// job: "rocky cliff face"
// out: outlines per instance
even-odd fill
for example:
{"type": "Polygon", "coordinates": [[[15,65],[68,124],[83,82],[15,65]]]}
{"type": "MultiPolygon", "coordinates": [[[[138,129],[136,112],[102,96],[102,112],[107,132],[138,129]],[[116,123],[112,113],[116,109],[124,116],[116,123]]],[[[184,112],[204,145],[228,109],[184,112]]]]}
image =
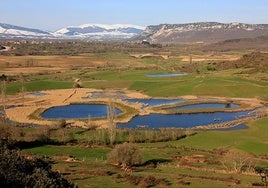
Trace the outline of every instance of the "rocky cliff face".
{"type": "Polygon", "coordinates": [[[133,40],[146,40],[150,42],[157,43],[190,43],[194,42],[198,43],[207,43],[214,42],[231,39],[240,38],[245,38],[261,36],[268,35],[268,24],[252,24],[236,23],[232,23],[224,24],[226,23],[208,22],[201,22],[197,23],[177,24],[164,24],[152,26],[148,26],[141,34],[134,37],[133,40]]]}

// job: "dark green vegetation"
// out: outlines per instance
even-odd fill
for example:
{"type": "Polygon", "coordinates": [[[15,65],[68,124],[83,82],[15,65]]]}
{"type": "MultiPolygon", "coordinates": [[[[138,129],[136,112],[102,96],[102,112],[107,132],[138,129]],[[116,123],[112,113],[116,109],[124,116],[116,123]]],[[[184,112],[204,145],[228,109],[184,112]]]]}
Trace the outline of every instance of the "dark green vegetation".
{"type": "Polygon", "coordinates": [[[67,187],[76,187],[61,176],[59,172],[52,171],[51,165],[43,159],[41,158],[32,157],[31,155],[25,154],[16,149],[12,148],[12,144],[7,142],[7,140],[0,140],[0,186],[3,187],[67,187]]]}
{"type": "MultiPolygon", "coordinates": [[[[7,138],[14,141],[18,147],[28,154],[40,155],[48,157],[54,170],[58,169],[64,176],[80,187],[185,187],[250,187],[262,182],[254,167],[264,168],[268,166],[268,125],[268,117],[247,123],[248,129],[233,131],[201,131],[193,132],[189,130],[116,130],[115,145],[126,142],[134,144],[143,159],[142,163],[133,163],[132,172],[123,170],[120,165],[111,164],[107,159],[114,147],[109,144],[108,130],[95,130],[93,126],[88,130],[77,128],[68,128],[60,122],[54,122],[60,126],[50,127],[21,127],[5,125],[1,122],[0,138],[7,138]]],[[[241,54],[242,59],[235,61],[229,61],[205,60],[197,62],[194,58],[192,64],[182,60],[180,52],[189,57],[191,46],[186,49],[179,46],[164,46],[157,48],[135,44],[127,44],[111,43],[107,44],[97,43],[64,43],[63,45],[57,44],[27,44],[16,46],[17,50],[8,52],[10,56],[1,56],[1,73],[15,79],[6,83],[7,89],[7,94],[15,94],[24,91],[35,91],[55,89],[72,88],[75,78],[81,78],[83,87],[102,89],[121,89],[138,90],[151,96],[164,97],[177,97],[181,95],[240,97],[258,98],[267,104],[268,92],[267,53],[255,53],[242,56],[246,52],[230,52],[234,54],[241,54]],[[158,78],[146,77],[147,73],[171,73],[188,72],[187,76],[158,78]],[[24,79],[19,79],[20,75],[13,75],[24,68],[30,70],[33,66],[38,72],[23,74],[24,79]],[[47,55],[43,57],[31,56],[17,56],[31,54],[47,55]],[[52,54],[64,54],[73,56],[49,56],[52,54]],[[11,76],[9,71],[18,68],[19,70],[13,71],[11,76]],[[142,56],[132,56],[143,52],[142,56]],[[57,70],[51,69],[61,65],[57,70]]],[[[199,51],[194,52],[206,59],[207,55],[199,51]]],[[[212,54],[216,56],[220,54],[212,54]]]]}
{"type": "Polygon", "coordinates": [[[268,186],[268,168],[266,167],[256,167],[255,170],[260,176],[261,178],[262,183],[263,181],[263,185],[268,186]]]}

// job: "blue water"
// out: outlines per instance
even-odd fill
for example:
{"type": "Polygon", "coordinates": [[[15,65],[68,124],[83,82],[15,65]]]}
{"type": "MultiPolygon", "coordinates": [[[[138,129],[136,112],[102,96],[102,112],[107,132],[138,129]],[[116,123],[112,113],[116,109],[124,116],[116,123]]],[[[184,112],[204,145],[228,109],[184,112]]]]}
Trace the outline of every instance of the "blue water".
{"type": "Polygon", "coordinates": [[[35,96],[39,97],[37,96],[42,96],[47,95],[45,93],[37,92],[34,92],[30,93],[28,95],[35,96]]]}
{"type": "Polygon", "coordinates": [[[225,130],[231,131],[244,129],[249,128],[247,126],[243,124],[239,124],[239,125],[232,127],[220,128],[214,129],[212,130],[223,131],[227,131],[225,130]]]}
{"type": "Polygon", "coordinates": [[[88,92],[87,94],[91,93],[91,98],[102,98],[109,97],[110,94],[113,98],[124,98],[125,96],[125,92],[123,91],[116,91],[112,93],[108,93],[101,91],[96,91],[92,92],[88,92]]]}
{"type": "MultiPolygon", "coordinates": [[[[67,119],[85,118],[92,117],[102,117],[107,116],[107,105],[101,104],[70,104],[72,105],[54,107],[50,108],[41,114],[42,119],[43,118],[52,119],[62,119],[60,118],[67,119]]],[[[120,114],[122,112],[118,109],[116,109],[116,114],[120,114]]]]}
{"type": "Polygon", "coordinates": [[[143,126],[144,125],[148,128],[173,128],[171,127],[180,128],[189,128],[201,125],[206,125],[220,123],[233,120],[240,117],[247,116],[249,111],[241,111],[239,112],[224,112],[204,113],[182,114],[151,114],[147,116],[137,116],[133,118],[130,122],[126,123],[122,123],[118,124],[119,129],[120,128],[136,128],[142,125],[143,126]]]}
{"type": "Polygon", "coordinates": [[[161,74],[157,73],[159,74],[148,74],[145,76],[150,77],[171,77],[180,76],[184,76],[188,74],[184,73],[161,73],[163,74],[159,73],[161,74]]]}
{"type": "Polygon", "coordinates": [[[239,105],[232,103],[229,105],[222,103],[201,103],[199,104],[193,104],[182,106],[175,107],[169,108],[167,109],[170,110],[178,110],[195,109],[202,109],[207,108],[205,109],[212,108],[237,108],[241,105],[239,105]]]}
{"type": "Polygon", "coordinates": [[[154,106],[163,105],[177,103],[185,102],[185,100],[181,99],[125,99],[125,101],[132,103],[140,103],[146,106],[154,106]]]}

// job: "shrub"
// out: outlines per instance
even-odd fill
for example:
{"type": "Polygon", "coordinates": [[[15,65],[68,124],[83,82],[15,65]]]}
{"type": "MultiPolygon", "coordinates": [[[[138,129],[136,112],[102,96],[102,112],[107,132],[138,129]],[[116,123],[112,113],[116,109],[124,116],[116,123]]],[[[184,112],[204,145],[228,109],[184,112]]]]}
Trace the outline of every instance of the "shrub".
{"type": "Polygon", "coordinates": [[[65,128],[67,124],[66,121],[67,120],[61,119],[57,121],[56,121],[54,125],[54,127],[58,129],[61,128],[65,128]]]}
{"type": "Polygon", "coordinates": [[[211,65],[209,65],[206,67],[208,71],[215,71],[216,70],[215,66],[211,65]]]}
{"type": "Polygon", "coordinates": [[[141,187],[144,188],[156,186],[158,185],[158,186],[162,187],[170,185],[171,184],[164,179],[159,179],[151,175],[150,175],[146,177],[141,181],[141,187]]]}
{"type": "Polygon", "coordinates": [[[123,167],[126,168],[124,167],[130,166],[142,164],[142,158],[138,149],[135,145],[127,143],[123,143],[123,144],[116,145],[114,149],[108,154],[108,160],[113,163],[117,163],[123,167]]]}
{"type": "Polygon", "coordinates": [[[258,167],[254,167],[256,168],[254,169],[257,174],[261,177],[261,182],[265,184],[265,186],[268,186],[268,167],[262,167],[256,166],[258,167]]]}

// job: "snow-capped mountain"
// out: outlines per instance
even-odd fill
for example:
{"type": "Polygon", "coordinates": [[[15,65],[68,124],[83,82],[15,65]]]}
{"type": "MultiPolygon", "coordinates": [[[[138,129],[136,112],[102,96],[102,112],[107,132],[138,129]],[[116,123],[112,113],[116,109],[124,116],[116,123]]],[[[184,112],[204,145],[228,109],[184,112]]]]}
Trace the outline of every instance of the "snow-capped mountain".
{"type": "Polygon", "coordinates": [[[200,22],[196,23],[176,24],[163,24],[151,26],[148,26],[141,34],[134,37],[133,40],[146,40],[150,42],[159,43],[171,43],[204,42],[214,42],[231,39],[240,38],[245,38],[263,36],[268,35],[268,24],[255,24],[233,23],[229,23],[207,22],[200,22]]]}
{"type": "Polygon", "coordinates": [[[255,24],[233,23],[203,22],[198,23],[176,24],[163,24],[146,27],[127,24],[116,24],[112,25],[98,24],[86,24],[78,26],[72,26],[64,28],[54,32],[50,32],[29,28],[0,23],[0,38],[17,38],[50,39],[75,39],[98,40],[103,40],[126,39],[134,41],[139,41],[146,40],[153,43],[189,43],[197,42],[212,43],[231,39],[246,38],[250,38],[262,36],[268,36],[268,24],[255,24]]]}
{"type": "Polygon", "coordinates": [[[83,24],[85,25],[76,26],[72,26],[61,29],[53,33],[54,36],[61,37],[73,37],[77,38],[78,37],[95,39],[124,38],[130,38],[136,35],[142,33],[145,28],[145,27],[127,24],[116,24],[112,25],[98,24],[83,24]]]}
{"type": "Polygon", "coordinates": [[[53,36],[48,32],[37,29],[28,28],[19,26],[16,26],[8,24],[0,23],[0,37],[2,38],[6,38],[23,37],[31,38],[42,37],[46,37],[53,36]]]}
{"type": "Polygon", "coordinates": [[[96,40],[115,39],[125,39],[130,38],[136,35],[141,33],[145,28],[145,27],[127,24],[117,24],[113,25],[97,24],[86,24],[79,26],[72,26],[61,29],[55,32],[50,32],[44,31],[37,29],[28,28],[19,26],[16,26],[8,24],[0,23],[0,38],[43,38],[66,39],[92,39],[96,40]]]}

